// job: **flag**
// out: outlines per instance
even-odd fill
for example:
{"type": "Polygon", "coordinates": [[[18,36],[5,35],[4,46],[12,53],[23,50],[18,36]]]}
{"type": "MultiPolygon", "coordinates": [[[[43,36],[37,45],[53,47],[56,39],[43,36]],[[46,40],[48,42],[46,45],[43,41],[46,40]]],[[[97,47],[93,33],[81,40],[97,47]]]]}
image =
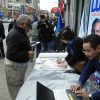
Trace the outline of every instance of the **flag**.
{"type": "Polygon", "coordinates": [[[56,29],[56,33],[59,33],[62,28],[64,27],[64,22],[63,24],[61,13],[59,13],[58,18],[57,26],[56,29]]]}
{"type": "Polygon", "coordinates": [[[86,24],[85,17],[85,8],[83,11],[81,22],[81,26],[80,27],[78,36],[82,38],[85,37],[86,37],[86,29],[85,22],[86,24]]]}
{"type": "Polygon", "coordinates": [[[61,0],[59,5],[60,11],[60,12],[64,12],[64,0],[61,0]]]}

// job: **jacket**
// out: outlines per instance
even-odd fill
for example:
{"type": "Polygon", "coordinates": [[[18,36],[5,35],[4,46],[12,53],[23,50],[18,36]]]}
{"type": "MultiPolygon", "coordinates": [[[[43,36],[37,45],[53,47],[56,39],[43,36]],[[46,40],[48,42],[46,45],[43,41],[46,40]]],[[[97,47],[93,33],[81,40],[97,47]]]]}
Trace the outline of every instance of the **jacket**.
{"type": "Polygon", "coordinates": [[[5,39],[5,30],[2,22],[0,22],[0,38],[2,38],[2,40],[5,39]]]}
{"type": "MultiPolygon", "coordinates": [[[[79,79],[79,82],[78,83],[82,86],[83,86],[90,76],[90,75],[96,71],[100,72],[100,63],[98,59],[92,59],[94,60],[89,60],[85,66],[79,79]]],[[[100,90],[98,91],[97,91],[93,93],[92,94],[92,99],[95,100],[100,100],[100,90]]]]}
{"type": "Polygon", "coordinates": [[[15,26],[16,22],[16,20],[15,20],[11,22],[10,21],[8,28],[8,32],[15,26]]]}
{"type": "Polygon", "coordinates": [[[72,40],[71,38],[67,44],[67,48],[68,54],[65,59],[69,65],[73,67],[74,65],[75,64],[80,61],[84,61],[85,60],[85,56],[83,52],[82,53],[83,47],[82,48],[83,43],[83,39],[82,39],[78,37],[73,37],[72,40]]]}
{"type": "Polygon", "coordinates": [[[24,32],[26,31],[17,26],[16,26],[13,28],[12,29],[8,34],[8,35],[6,39],[7,49],[6,58],[9,60],[16,62],[23,63],[29,61],[30,58],[28,56],[28,51],[32,50],[31,49],[31,47],[29,39],[26,33],[24,32]]]}

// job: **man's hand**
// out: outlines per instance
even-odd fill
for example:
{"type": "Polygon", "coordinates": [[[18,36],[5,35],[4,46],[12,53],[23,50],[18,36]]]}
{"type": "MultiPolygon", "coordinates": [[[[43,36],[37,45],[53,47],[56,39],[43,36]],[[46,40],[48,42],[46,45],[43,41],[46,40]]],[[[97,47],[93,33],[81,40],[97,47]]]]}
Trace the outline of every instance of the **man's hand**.
{"type": "Polygon", "coordinates": [[[77,85],[72,85],[71,88],[72,92],[74,92],[75,94],[76,91],[81,89],[82,88],[80,84],[75,84],[77,85]]]}
{"type": "Polygon", "coordinates": [[[58,58],[57,63],[58,67],[62,67],[65,68],[69,65],[68,64],[66,61],[59,59],[58,58]]]}
{"type": "Polygon", "coordinates": [[[76,91],[75,92],[77,96],[81,96],[85,99],[83,100],[90,100],[88,95],[90,94],[83,89],[81,89],[76,91]]]}
{"type": "Polygon", "coordinates": [[[34,54],[34,52],[32,51],[28,51],[28,57],[33,58],[34,54]]]}

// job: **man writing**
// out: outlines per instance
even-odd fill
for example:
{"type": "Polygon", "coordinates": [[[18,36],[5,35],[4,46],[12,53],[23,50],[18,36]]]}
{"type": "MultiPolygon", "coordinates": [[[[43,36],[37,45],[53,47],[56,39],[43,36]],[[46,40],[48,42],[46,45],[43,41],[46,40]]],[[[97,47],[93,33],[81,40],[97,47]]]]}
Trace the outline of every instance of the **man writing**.
{"type": "Polygon", "coordinates": [[[71,86],[72,93],[73,92],[75,92],[78,96],[82,96],[85,100],[100,100],[100,91],[97,91],[91,94],[90,94],[84,90],[83,91],[82,87],[88,79],[92,73],[96,72],[94,71],[99,71],[100,73],[100,36],[96,35],[97,34],[93,34],[88,36],[84,39],[83,46],[83,50],[84,54],[88,57],[89,60],[88,61],[85,65],[85,66],[81,74],[79,79],[78,84],[74,85],[71,86]]]}

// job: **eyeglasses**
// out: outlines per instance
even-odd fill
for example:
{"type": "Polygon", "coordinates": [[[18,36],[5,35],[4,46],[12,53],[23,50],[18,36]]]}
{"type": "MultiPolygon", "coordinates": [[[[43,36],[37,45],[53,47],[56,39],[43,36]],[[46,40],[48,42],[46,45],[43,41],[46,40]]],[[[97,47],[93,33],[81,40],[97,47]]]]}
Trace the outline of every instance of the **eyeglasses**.
{"type": "Polygon", "coordinates": [[[89,53],[93,51],[94,51],[94,49],[84,50],[83,48],[82,52],[85,53],[89,53]]]}

